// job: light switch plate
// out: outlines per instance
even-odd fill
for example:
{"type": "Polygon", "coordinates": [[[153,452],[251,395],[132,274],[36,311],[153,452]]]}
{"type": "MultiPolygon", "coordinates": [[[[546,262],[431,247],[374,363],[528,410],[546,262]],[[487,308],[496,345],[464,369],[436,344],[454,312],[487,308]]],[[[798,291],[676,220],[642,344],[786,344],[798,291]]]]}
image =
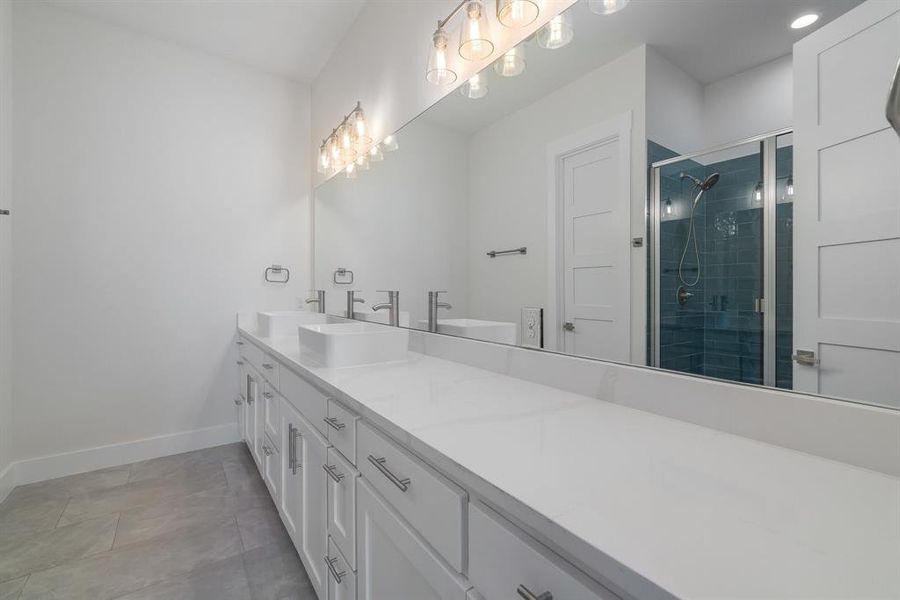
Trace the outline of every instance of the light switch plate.
{"type": "Polygon", "coordinates": [[[543,309],[539,307],[527,307],[522,307],[521,313],[522,323],[522,346],[526,347],[543,348],[543,309]]]}

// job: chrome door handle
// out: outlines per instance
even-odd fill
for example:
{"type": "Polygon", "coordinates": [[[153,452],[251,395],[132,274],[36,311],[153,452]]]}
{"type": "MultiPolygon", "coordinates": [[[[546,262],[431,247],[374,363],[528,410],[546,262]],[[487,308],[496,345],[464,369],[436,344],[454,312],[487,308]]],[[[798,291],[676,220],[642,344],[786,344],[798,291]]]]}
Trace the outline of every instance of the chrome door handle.
{"type": "Polygon", "coordinates": [[[408,478],[400,478],[388,469],[385,465],[386,459],[385,457],[377,458],[370,454],[368,457],[368,461],[374,466],[390,481],[403,492],[407,492],[411,484],[411,480],[408,478]]]}
{"type": "Polygon", "coordinates": [[[518,595],[525,600],[553,600],[553,596],[549,591],[536,595],[532,592],[524,585],[520,584],[517,589],[518,595]]]}
{"type": "Polygon", "coordinates": [[[339,431],[346,427],[346,424],[342,423],[335,417],[327,417],[323,419],[329,426],[338,431],[339,431]]]}
{"type": "Polygon", "coordinates": [[[798,364],[804,366],[815,366],[819,365],[820,361],[816,356],[814,351],[808,350],[796,350],[791,359],[798,364]]]}
{"type": "Polygon", "coordinates": [[[337,472],[336,467],[332,465],[324,464],[323,468],[325,471],[335,482],[340,483],[344,479],[345,475],[337,472]]]}
{"type": "Polygon", "coordinates": [[[323,556],[327,566],[327,567],[330,572],[336,583],[340,584],[342,582],[342,578],[346,575],[346,571],[342,571],[338,572],[335,566],[336,561],[337,563],[337,558],[332,558],[327,555],[323,556]]]}
{"type": "Polygon", "coordinates": [[[298,429],[289,423],[289,429],[288,433],[289,437],[289,467],[291,468],[292,474],[296,474],[298,468],[302,468],[302,467],[297,456],[297,439],[302,437],[298,429]]]}
{"type": "Polygon", "coordinates": [[[563,326],[563,329],[570,332],[575,330],[575,327],[573,322],[565,322],[563,326]]]}
{"type": "Polygon", "coordinates": [[[270,370],[274,368],[274,365],[270,363],[262,363],[263,368],[270,370]]]}

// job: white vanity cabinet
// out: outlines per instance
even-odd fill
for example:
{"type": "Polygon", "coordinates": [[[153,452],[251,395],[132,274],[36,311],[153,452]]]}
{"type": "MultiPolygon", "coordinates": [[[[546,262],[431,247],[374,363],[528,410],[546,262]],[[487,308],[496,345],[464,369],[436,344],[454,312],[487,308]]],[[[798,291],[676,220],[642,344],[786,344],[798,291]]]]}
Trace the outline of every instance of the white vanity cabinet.
{"type": "Polygon", "coordinates": [[[470,503],[469,508],[469,576],[475,588],[486,600],[506,600],[510,598],[549,598],[571,600],[614,600],[618,597],[588,578],[566,562],[490,509],[478,503],[470,503]]]}
{"type": "Polygon", "coordinates": [[[454,571],[406,521],[362,477],[357,482],[357,600],[413,599],[418,600],[465,600],[470,586],[462,576],[454,571]]]}

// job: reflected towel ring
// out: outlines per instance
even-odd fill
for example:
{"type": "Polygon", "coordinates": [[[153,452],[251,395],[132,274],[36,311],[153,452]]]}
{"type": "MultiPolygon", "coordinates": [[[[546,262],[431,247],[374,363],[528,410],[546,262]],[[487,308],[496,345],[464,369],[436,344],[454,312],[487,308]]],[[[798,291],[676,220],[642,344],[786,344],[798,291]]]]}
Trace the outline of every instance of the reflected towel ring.
{"type": "Polygon", "coordinates": [[[273,283],[279,283],[283,284],[288,282],[290,278],[290,272],[287,268],[277,264],[273,264],[265,269],[264,275],[265,281],[273,283]],[[270,274],[278,275],[283,274],[283,279],[271,279],[270,274]]]}

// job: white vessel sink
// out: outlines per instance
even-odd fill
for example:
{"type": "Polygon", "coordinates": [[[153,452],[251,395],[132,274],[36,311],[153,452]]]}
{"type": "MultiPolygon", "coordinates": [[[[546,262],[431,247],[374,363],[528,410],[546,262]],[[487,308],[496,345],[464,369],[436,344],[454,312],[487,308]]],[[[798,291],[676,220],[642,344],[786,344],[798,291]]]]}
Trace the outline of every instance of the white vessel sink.
{"type": "Polygon", "coordinates": [[[260,337],[270,337],[289,336],[293,335],[299,325],[310,324],[324,324],[344,320],[339,318],[316,312],[295,310],[257,312],[257,332],[260,337]]]}
{"type": "Polygon", "coordinates": [[[407,358],[409,331],[405,329],[369,323],[355,322],[302,325],[298,327],[301,355],[310,358],[327,367],[343,367],[402,360],[407,358]]]}
{"type": "MultiPolygon", "coordinates": [[[[467,338],[513,345],[517,343],[517,327],[516,323],[460,318],[456,319],[438,319],[437,332],[467,338]]],[[[427,321],[419,320],[419,329],[427,329],[427,321]]]]}
{"type": "MultiPolygon", "coordinates": [[[[355,309],[353,319],[384,324],[389,324],[389,311],[374,311],[366,309],[355,309]]],[[[400,311],[399,316],[399,325],[402,327],[409,327],[410,323],[410,313],[405,311],[400,311]]],[[[346,315],[346,310],[342,312],[346,315]]]]}

